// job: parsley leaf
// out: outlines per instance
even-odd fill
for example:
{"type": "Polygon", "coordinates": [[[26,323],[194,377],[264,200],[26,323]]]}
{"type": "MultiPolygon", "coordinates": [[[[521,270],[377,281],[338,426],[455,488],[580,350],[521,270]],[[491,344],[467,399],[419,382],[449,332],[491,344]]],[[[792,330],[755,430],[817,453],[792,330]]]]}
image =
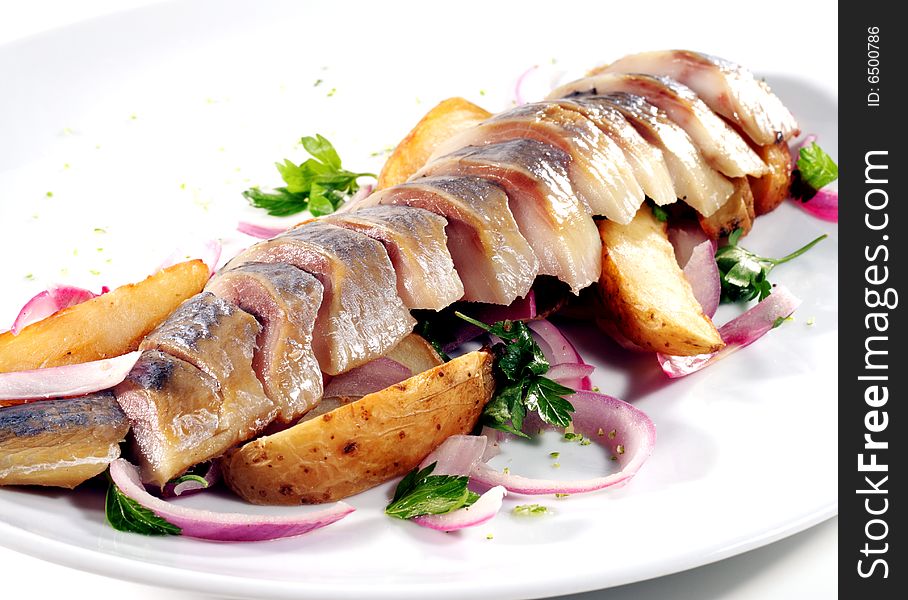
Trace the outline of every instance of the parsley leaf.
{"type": "Polygon", "coordinates": [[[480,496],[468,490],[468,476],[431,475],[437,463],[433,463],[422,470],[415,468],[406,475],[398,485],[391,503],[385,509],[386,514],[395,518],[408,519],[423,515],[448,513],[473,504],[480,496]]]}
{"type": "Polygon", "coordinates": [[[180,535],[181,529],[165,520],[122,493],[112,481],[108,489],[105,502],[105,514],[107,522],[116,530],[153,536],[180,535]]]}
{"type": "Polygon", "coordinates": [[[502,321],[488,325],[455,311],[458,317],[501,339],[492,349],[495,357],[494,369],[496,380],[496,393],[483,410],[483,424],[504,431],[523,437],[530,437],[522,431],[524,420],[528,411],[534,411],[546,422],[558,427],[568,427],[571,423],[571,413],[575,409],[564,397],[575,391],[543,376],[549,370],[549,364],[525,323],[518,321],[502,321]]]}
{"type": "Polygon", "coordinates": [[[314,137],[306,136],[301,139],[302,147],[313,157],[298,165],[288,159],[275,165],[285,185],[270,192],[264,192],[256,186],[243,192],[243,196],[255,207],[264,209],[272,216],[286,216],[309,210],[315,217],[332,213],[360,188],[358,181],[359,177],[375,177],[374,174],[353,172],[343,169],[340,157],[331,143],[319,133],[314,137]]]}
{"type": "Polygon", "coordinates": [[[793,174],[792,191],[792,196],[805,202],[812,198],[820,189],[838,179],[838,167],[831,157],[814,142],[800,149],[796,169],[793,174]]]}
{"type": "Polygon", "coordinates": [[[794,252],[780,259],[762,257],[744,248],[737,245],[742,233],[742,229],[737,229],[728,237],[728,245],[718,249],[715,256],[719,270],[723,302],[748,301],[758,297],[760,302],[771,294],[772,286],[768,279],[768,275],[775,266],[789,261],[803,254],[826,237],[825,233],[794,252]]]}
{"type": "Polygon", "coordinates": [[[660,222],[667,222],[669,217],[669,213],[662,207],[658,205],[654,202],[650,200],[647,200],[652,212],[653,216],[660,222]]]}

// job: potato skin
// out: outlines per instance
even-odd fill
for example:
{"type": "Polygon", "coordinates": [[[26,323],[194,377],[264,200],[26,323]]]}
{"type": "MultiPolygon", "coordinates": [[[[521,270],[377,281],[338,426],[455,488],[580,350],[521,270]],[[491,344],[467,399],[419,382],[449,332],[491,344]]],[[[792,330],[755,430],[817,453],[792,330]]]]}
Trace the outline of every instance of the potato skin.
{"type": "Polygon", "coordinates": [[[776,208],[789,196],[790,190],[793,165],[787,142],[781,142],[770,145],[753,148],[769,167],[769,173],[760,178],[748,177],[753,195],[755,213],[759,216],[770,212],[776,208]]]}
{"type": "Polygon", "coordinates": [[[427,455],[451,435],[467,433],[472,430],[494,389],[491,354],[485,350],[467,354],[354,402],[275,434],[258,439],[228,453],[221,461],[225,480],[231,489],[249,502],[268,505],[287,505],[330,502],[351,496],[411,470],[427,455]]]}
{"type": "Polygon", "coordinates": [[[138,283],[125,285],[82,303],[62,310],[53,315],[26,327],[16,336],[9,332],[0,334],[0,372],[17,371],[74,364],[118,356],[136,349],[143,338],[178,307],[183,301],[201,291],[209,277],[208,267],[199,259],[167,267],[138,283]]]}
{"type": "Polygon", "coordinates": [[[754,197],[747,177],[730,179],[735,188],[733,194],[723,206],[709,217],[698,216],[699,222],[705,234],[712,239],[729,236],[736,229],[742,229],[743,235],[747,235],[751,230],[755,216],[754,197]]]}
{"type": "Polygon", "coordinates": [[[478,106],[462,98],[454,97],[443,101],[430,110],[395,148],[383,167],[379,175],[376,188],[381,189],[403,183],[422,167],[438,145],[458,132],[475,125],[489,118],[492,114],[478,106]]]}
{"type": "Polygon", "coordinates": [[[609,221],[601,221],[598,226],[603,244],[603,264],[600,282],[601,297],[605,313],[597,321],[606,332],[616,332],[626,339],[617,338],[622,345],[628,342],[645,350],[680,356],[714,352],[722,348],[724,344],[712,321],[704,314],[675,258],[673,247],[667,238],[667,226],[654,217],[649,206],[643,205],[629,225],[622,225],[609,221]]]}

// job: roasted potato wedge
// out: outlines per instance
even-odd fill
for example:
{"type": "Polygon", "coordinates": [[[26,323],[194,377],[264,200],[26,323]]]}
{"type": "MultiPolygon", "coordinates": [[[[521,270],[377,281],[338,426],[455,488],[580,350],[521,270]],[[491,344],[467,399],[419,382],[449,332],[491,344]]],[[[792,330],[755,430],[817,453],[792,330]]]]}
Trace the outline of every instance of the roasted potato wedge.
{"type": "Polygon", "coordinates": [[[402,364],[410,369],[412,373],[417,374],[443,364],[443,361],[433,346],[424,338],[417,334],[410,334],[402,340],[392,350],[387,353],[386,357],[402,364]]]}
{"type": "Polygon", "coordinates": [[[727,236],[735,230],[739,228],[743,230],[743,235],[747,235],[751,230],[755,216],[754,200],[747,177],[731,179],[734,186],[734,193],[723,206],[709,217],[698,216],[701,227],[706,234],[713,239],[727,236]]]}
{"type": "Polygon", "coordinates": [[[676,260],[673,248],[667,237],[667,226],[654,217],[649,206],[643,205],[629,225],[622,225],[606,220],[598,223],[603,246],[603,263],[600,281],[601,298],[606,312],[600,320],[619,333],[631,343],[644,349],[674,355],[694,355],[718,351],[723,345],[720,335],[710,319],[705,316],[676,260]]]}
{"type": "Polygon", "coordinates": [[[228,453],[222,460],[225,481],[241,497],[255,504],[283,505],[330,502],[358,493],[409,471],[450,435],[467,433],[472,430],[494,389],[491,353],[477,350],[327,413],[301,422],[281,432],[254,440],[228,453]]]}
{"type": "Polygon", "coordinates": [[[14,336],[11,332],[0,334],[0,372],[16,371],[80,363],[118,356],[136,349],[144,336],[176,309],[181,302],[201,291],[209,277],[209,268],[200,260],[193,260],[168,267],[135,284],[124,285],[108,293],[60,311],[49,317],[28,326],[14,336]]]}
{"type": "Polygon", "coordinates": [[[753,148],[769,167],[769,172],[761,178],[749,178],[754,203],[755,215],[761,215],[770,212],[779,206],[789,195],[791,183],[791,175],[793,166],[789,149],[785,141],[770,145],[753,148]]]}
{"type": "Polygon", "coordinates": [[[488,119],[492,114],[462,98],[456,97],[444,100],[428,112],[396,147],[384,165],[378,177],[377,188],[381,189],[403,183],[422,167],[439,144],[458,132],[488,119]]]}

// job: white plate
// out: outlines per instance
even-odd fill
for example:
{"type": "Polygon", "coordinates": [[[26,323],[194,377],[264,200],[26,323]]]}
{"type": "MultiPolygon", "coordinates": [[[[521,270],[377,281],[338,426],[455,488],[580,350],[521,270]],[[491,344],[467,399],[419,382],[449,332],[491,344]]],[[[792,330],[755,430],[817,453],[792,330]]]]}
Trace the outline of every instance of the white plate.
{"type": "MultiPolygon", "coordinates": [[[[728,3],[636,7],[598,3],[553,12],[551,4],[475,5],[429,9],[424,5],[208,2],[162,5],[105,18],[0,48],[0,189],[0,223],[3,227],[0,312],[9,321],[27,298],[52,283],[65,282],[95,288],[141,279],[179,245],[221,237],[230,253],[252,242],[234,230],[237,220],[272,223],[238,195],[252,184],[277,185],[272,162],[285,156],[302,160],[297,137],[319,131],[336,143],[350,168],[379,169],[382,155],[429,107],[445,96],[461,95],[497,111],[507,105],[516,76],[535,63],[578,73],[600,61],[645,48],[695,47],[736,60],[765,75],[808,131],[819,133],[825,148],[836,154],[837,97],[834,36],[818,35],[797,62],[778,33],[779,19],[825,28],[807,8],[787,3],[729,15],[728,3]]],[[[178,538],[148,538],[115,532],[104,525],[101,493],[0,489],[0,543],[39,557],[117,577],[220,594],[272,597],[462,598],[475,592],[510,598],[564,594],[655,577],[730,556],[806,528],[836,513],[837,231],[788,205],[759,221],[746,246],[778,256],[825,231],[831,237],[795,263],[780,267],[773,275],[805,300],[795,319],[752,347],[699,374],[669,383],[651,357],[627,355],[588,327],[569,327],[584,356],[597,366],[594,383],[646,410],[659,427],[656,451],[634,480],[623,489],[564,500],[509,498],[502,514],[486,526],[446,536],[387,518],[380,513],[390,489],[388,484],[351,500],[359,510],[341,523],[296,539],[257,544],[213,544],[178,538]],[[555,514],[530,521],[508,514],[513,505],[535,501],[549,505],[555,514]]],[[[545,447],[511,450],[514,465],[531,464],[536,474],[578,474],[606,466],[595,446],[581,447],[549,438],[545,447]],[[560,450],[562,469],[554,471],[547,453],[560,450]]],[[[224,495],[186,500],[221,510],[248,508],[224,495]]]]}

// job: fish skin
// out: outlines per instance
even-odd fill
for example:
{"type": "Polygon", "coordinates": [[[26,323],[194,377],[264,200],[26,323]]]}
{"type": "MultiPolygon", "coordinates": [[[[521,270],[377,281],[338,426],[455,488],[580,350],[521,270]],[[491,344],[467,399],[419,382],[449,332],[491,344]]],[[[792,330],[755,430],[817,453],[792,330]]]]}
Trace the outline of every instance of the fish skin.
{"type": "Polygon", "coordinates": [[[225,408],[218,383],[214,378],[187,362],[157,350],[146,350],[124,382],[115,387],[117,401],[132,424],[132,446],[140,461],[143,482],[162,487],[170,480],[184,473],[189,467],[219,455],[240,440],[239,431],[225,426],[226,419],[221,418],[225,408]]]}
{"type": "Polygon", "coordinates": [[[129,422],[111,392],[101,392],[75,398],[55,399],[17,405],[0,409],[0,485],[36,485],[72,488],[105,470],[108,464],[120,456],[119,444],[124,440],[129,429],[129,422]]]}
{"type": "Polygon", "coordinates": [[[711,109],[737,125],[758,145],[767,145],[791,139],[799,134],[799,126],[794,117],[764,81],[758,79],[748,70],[733,62],[707,54],[688,50],[666,50],[645,52],[626,56],[596,71],[601,72],[631,72],[665,76],[675,79],[695,91],[711,109]]]}
{"type": "Polygon", "coordinates": [[[728,177],[734,178],[749,175],[759,177],[766,173],[768,167],[738,133],[719,117],[688,87],[668,77],[636,73],[605,72],[563,85],[553,91],[550,97],[555,98],[579,94],[606,95],[610,93],[625,93],[641,96],[653,105],[662,109],[671,120],[685,130],[710,165],[728,177]]]}
{"type": "Polygon", "coordinates": [[[538,260],[530,245],[521,233],[508,206],[508,196],[500,186],[483,178],[463,176],[422,177],[376,192],[363,200],[360,206],[393,205],[418,207],[445,217],[448,223],[445,229],[449,251],[464,288],[463,300],[506,305],[528,293],[538,272],[538,260]]]}
{"type": "Polygon", "coordinates": [[[323,295],[323,286],[314,276],[291,265],[279,263],[245,263],[234,268],[220,271],[210,280],[205,289],[230,302],[254,316],[263,328],[257,339],[257,347],[253,359],[253,367],[267,395],[279,406],[278,422],[290,423],[318,404],[323,390],[323,377],[312,349],[312,335],[313,327],[323,295]]]}
{"type": "Polygon", "coordinates": [[[440,310],[463,297],[464,289],[448,249],[445,228],[448,223],[444,217],[416,207],[384,205],[363,208],[351,213],[329,215],[321,219],[326,222],[362,233],[383,243],[396,272],[398,294],[408,308],[440,310]]]}
{"type": "Polygon", "coordinates": [[[256,340],[262,328],[253,316],[209,292],[204,291],[184,301],[171,315],[146,337],[140,345],[139,350],[159,350],[191,364],[217,381],[223,405],[220,415],[220,426],[225,430],[234,431],[239,438],[245,439],[257,433],[276,416],[278,409],[275,403],[266,396],[252,366],[256,340]]]}
{"type": "Polygon", "coordinates": [[[641,96],[623,93],[613,93],[600,96],[578,96],[571,99],[581,103],[605,103],[621,111],[646,139],[661,149],[673,181],[676,196],[708,218],[727,202],[734,192],[734,187],[729,180],[707,164],[704,158],[685,131],[667,117],[664,111],[653,105],[641,96]]]}
{"type": "Polygon", "coordinates": [[[248,262],[284,262],[308,272],[317,277],[324,287],[324,297],[316,320],[313,338],[313,350],[322,371],[330,375],[336,375],[381,356],[412,331],[415,323],[397,293],[396,278],[390,258],[381,243],[366,236],[319,220],[313,220],[304,223],[275,238],[253,245],[229,263],[228,268],[248,262]]]}
{"type": "Polygon", "coordinates": [[[430,161],[468,146],[478,146],[520,139],[531,139],[554,146],[571,156],[568,171],[574,193],[583,200],[594,215],[602,215],[619,222],[630,221],[644,200],[644,193],[624,153],[617,143],[581,112],[564,109],[557,100],[522,105],[512,108],[460,133],[441,145],[431,157],[430,161]]]}
{"type": "Polygon", "coordinates": [[[504,187],[509,199],[509,206],[522,234],[527,240],[539,261],[539,274],[553,275],[568,285],[575,294],[598,279],[601,269],[601,244],[596,226],[585,204],[575,196],[567,172],[570,156],[557,148],[534,140],[518,139],[489,145],[467,147],[437,159],[418,172],[415,177],[426,175],[468,175],[486,178],[504,187]]]}

